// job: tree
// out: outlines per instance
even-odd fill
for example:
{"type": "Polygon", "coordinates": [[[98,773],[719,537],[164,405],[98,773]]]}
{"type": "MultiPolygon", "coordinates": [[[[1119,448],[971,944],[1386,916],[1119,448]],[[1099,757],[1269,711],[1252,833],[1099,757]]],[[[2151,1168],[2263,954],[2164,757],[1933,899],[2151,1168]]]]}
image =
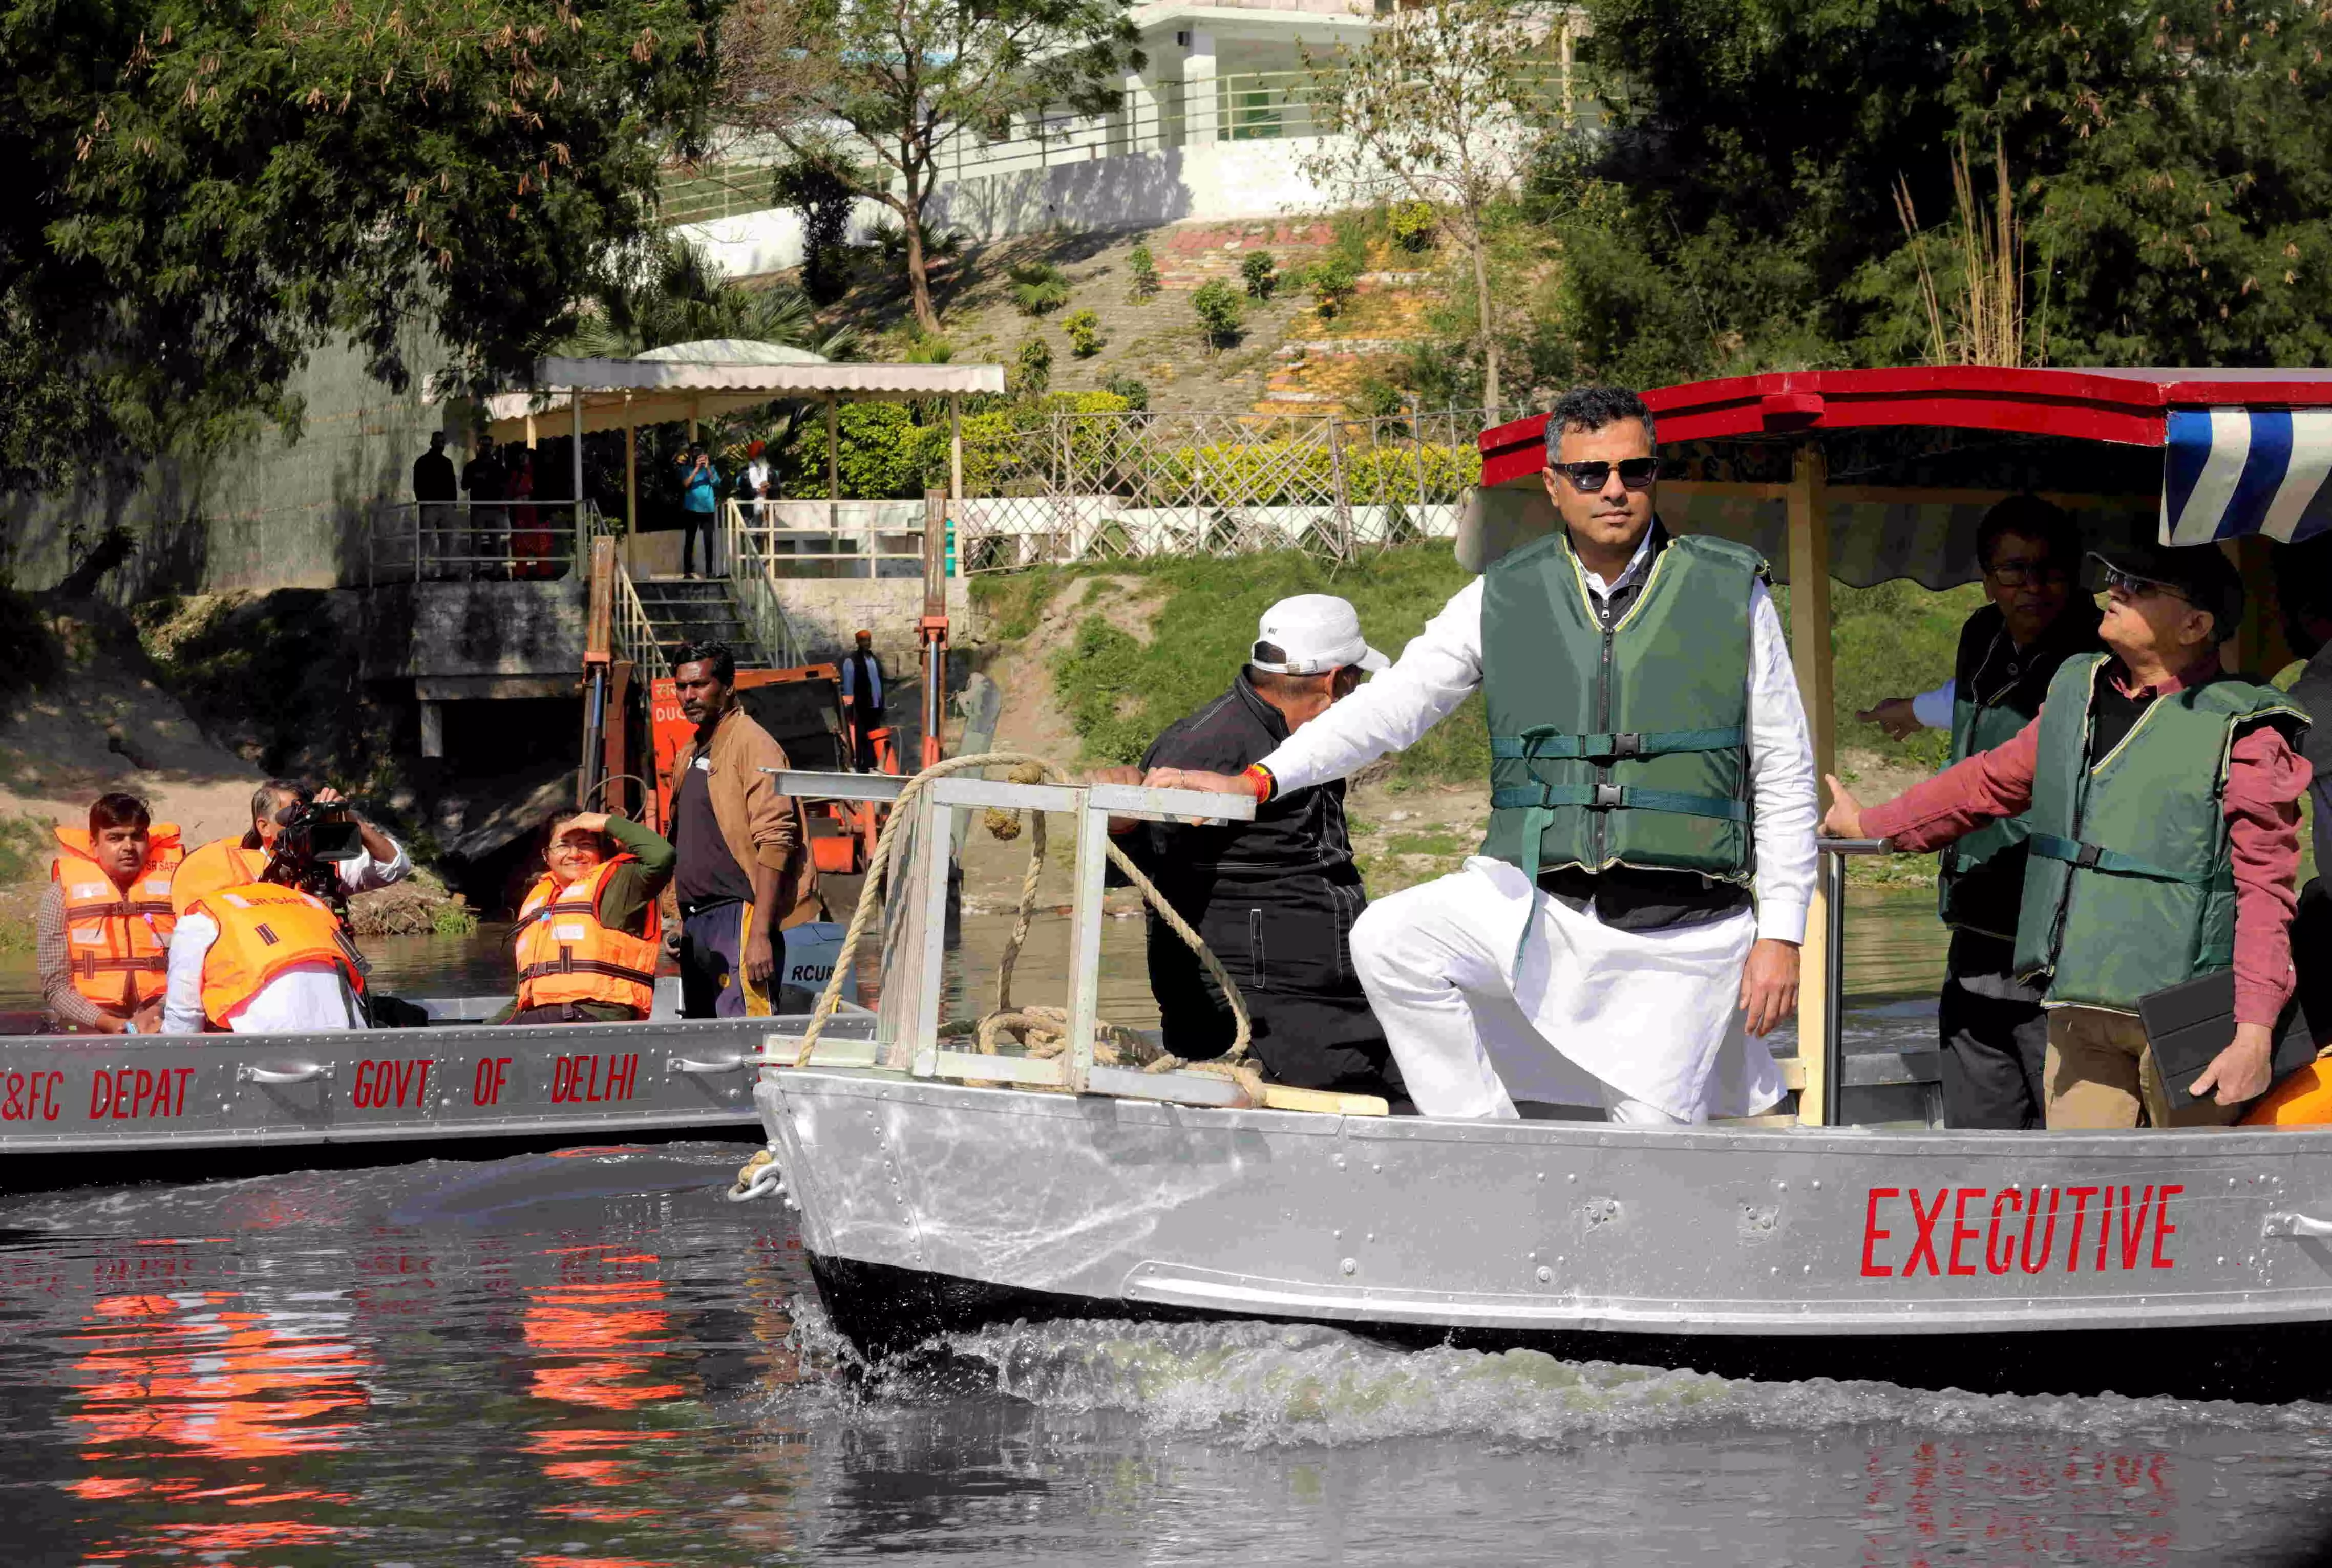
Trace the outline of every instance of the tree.
{"type": "Polygon", "coordinates": [[[586,356],[626,356],[674,344],[732,337],[806,348],[835,360],[848,357],[856,348],[856,334],[847,327],[819,335],[810,302],[801,291],[784,287],[749,288],[727,278],[703,251],[685,238],[664,232],[649,237],[597,291],[597,309],[555,346],[559,352],[586,356]]]}
{"type": "Polygon", "coordinates": [[[1242,310],[1239,295],[1219,278],[1209,281],[1193,291],[1191,302],[1211,356],[1222,343],[1237,332],[1241,323],[1242,310]]]}
{"type": "Polygon", "coordinates": [[[773,193],[779,202],[798,213],[804,231],[802,288],[813,303],[826,306],[840,299],[847,288],[846,245],[851,212],[865,182],[865,175],[846,157],[833,147],[818,147],[780,164],[774,177],[773,193]]]}
{"type": "Polygon", "coordinates": [[[611,255],[651,232],[658,155],[695,146],[715,65],[712,31],[723,0],[446,0],[417,14],[320,0],[139,0],[64,7],[0,2],[0,157],[28,198],[0,204],[0,486],[62,485],[103,466],[134,470],[158,453],[215,444],[266,418],[297,425],[290,379],[320,343],[353,339],[375,376],[400,390],[425,369],[461,385],[522,369],[541,337],[570,325],[611,255]],[[435,332],[447,363],[414,365],[416,325],[435,332]]]}
{"type": "Polygon", "coordinates": [[[1531,159],[1550,109],[1548,43],[1555,18],[1553,8],[1525,0],[1443,0],[1420,8],[1395,10],[1358,50],[1340,44],[1314,95],[1314,117],[1326,135],[1300,162],[1311,178],[1341,190],[1347,201],[1376,201],[1391,195],[1429,207],[1441,233],[1465,252],[1471,268],[1477,308],[1477,345],[1485,366],[1485,401],[1494,413],[1500,403],[1499,337],[1487,272],[1487,230],[1491,207],[1515,189],[1531,159]]]}
{"type": "Polygon", "coordinates": [[[940,176],[941,157],[957,137],[977,132],[1001,134],[1014,118],[1056,109],[1095,115],[1119,107],[1118,80],[1144,62],[1125,0],[737,0],[724,24],[722,103],[724,119],[770,136],[795,155],[830,144],[838,124],[883,176],[864,193],[898,214],[905,240],[905,270],[916,320],[927,330],[938,329],[922,242],[925,210],[940,176]]]}
{"type": "MultiPolygon", "coordinates": [[[[1957,148],[1999,151],[2012,188],[2031,334],[2058,364],[2323,365],[2332,347],[2332,12],[2267,0],[2175,0],[2136,9],[2112,0],[2053,0],[2040,7],[1973,0],[1874,0],[1843,11],[1765,0],[1589,0],[1610,129],[1553,150],[1534,186],[1542,212],[1563,233],[1568,318],[1583,373],[1641,384],[1765,368],[1856,362],[1916,363],[1938,353],[1918,276],[1921,246],[1902,232],[1897,193],[1929,218],[1952,213],[1957,148]]],[[[1935,281],[1947,296],[1966,285],[1946,243],[1935,281]]]]}

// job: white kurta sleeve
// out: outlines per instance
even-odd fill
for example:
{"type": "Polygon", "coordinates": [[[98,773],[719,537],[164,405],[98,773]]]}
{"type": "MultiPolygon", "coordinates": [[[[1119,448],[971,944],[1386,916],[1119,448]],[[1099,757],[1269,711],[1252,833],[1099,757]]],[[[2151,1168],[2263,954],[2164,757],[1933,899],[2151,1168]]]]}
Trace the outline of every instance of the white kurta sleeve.
{"type": "Polygon", "coordinates": [[[162,1032],[177,1034],[203,1032],[206,1018],[202,1002],[202,974],[206,955],[217,935],[217,926],[205,914],[190,914],[178,919],[170,943],[162,1032]]]}
{"type": "Polygon", "coordinates": [[[1481,685],[1483,584],[1477,577],[1454,596],[1391,665],[1305,725],[1262,760],[1283,794],[1345,776],[1379,757],[1410,746],[1481,685]]]}
{"type": "Polygon", "coordinates": [[[1782,626],[1769,594],[1761,584],[1753,594],[1749,755],[1754,811],[1755,880],[1759,936],[1795,943],[1802,942],[1816,864],[1817,783],[1806,718],[1782,626]]]}
{"type": "Polygon", "coordinates": [[[358,857],[339,863],[339,876],[344,891],[351,895],[388,886],[406,879],[413,871],[410,860],[401,843],[384,832],[396,852],[387,862],[376,860],[368,851],[360,850],[358,857]]]}
{"type": "Polygon", "coordinates": [[[1955,699],[1955,680],[1948,679],[1939,687],[1915,696],[1912,699],[1913,714],[1920,725],[1930,729],[1947,730],[1951,727],[1955,699]]]}

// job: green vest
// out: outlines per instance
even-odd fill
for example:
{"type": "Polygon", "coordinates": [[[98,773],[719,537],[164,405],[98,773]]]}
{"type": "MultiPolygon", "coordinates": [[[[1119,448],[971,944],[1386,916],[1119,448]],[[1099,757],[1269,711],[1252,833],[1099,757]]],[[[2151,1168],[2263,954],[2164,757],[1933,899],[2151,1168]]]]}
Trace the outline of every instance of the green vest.
{"type": "Polygon", "coordinates": [[[2068,659],[2057,672],[2042,710],[2031,805],[2027,813],[2030,855],[2015,943],[2014,969],[2021,977],[2048,976],[2048,1001],[2135,1012],[2141,996],[2232,965],[2235,890],[2222,794],[2231,746],[2240,731],[2262,721],[2306,727],[2306,714],[2278,691],[2235,677],[2219,679],[2156,698],[2111,754],[2089,764],[2091,694],[2108,657],[2094,654],[2068,659]]]}
{"type": "Polygon", "coordinates": [[[1598,621],[1583,574],[1565,536],[1558,533],[1503,556],[1486,575],[1483,604],[1483,682],[1491,746],[1492,811],[1482,854],[1515,864],[1534,881],[1543,870],[1578,867],[1599,873],[1615,865],[1694,872],[1745,884],[1751,872],[1751,796],[1746,748],[1751,595],[1765,567],[1754,549],[1701,536],[1673,538],[1656,555],[1641,593],[1608,632],[1598,621]]]}
{"type": "MultiPolygon", "coordinates": [[[[1982,912],[1992,901],[1982,898],[1979,880],[2021,875],[2028,829],[2024,817],[1998,819],[1944,848],[1941,852],[1938,882],[1939,916],[1946,927],[1974,930],[2004,939],[2012,936],[2012,931],[1993,929],[1982,912]]],[[[2002,702],[1980,706],[1967,696],[1964,685],[1954,703],[1950,758],[1953,765],[2011,741],[2030,721],[2025,715],[2002,702]]]]}

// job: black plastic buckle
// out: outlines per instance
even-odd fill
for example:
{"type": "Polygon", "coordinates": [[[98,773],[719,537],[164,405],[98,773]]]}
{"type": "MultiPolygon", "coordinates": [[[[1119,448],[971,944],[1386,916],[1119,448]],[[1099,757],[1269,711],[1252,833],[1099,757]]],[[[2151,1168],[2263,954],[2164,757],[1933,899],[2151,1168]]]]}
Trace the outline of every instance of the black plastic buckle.
{"type": "Polygon", "coordinates": [[[2100,846],[2082,841],[2079,846],[2073,863],[2078,868],[2093,869],[2098,866],[2101,853],[2100,846]]]}
{"type": "Polygon", "coordinates": [[[1611,746],[1609,755],[1615,759],[1639,758],[1642,754],[1640,733],[1616,733],[1611,736],[1611,746]]]}
{"type": "Polygon", "coordinates": [[[1608,811],[1620,808],[1623,804],[1621,785],[1598,783],[1592,786],[1593,793],[1588,809],[1598,811],[1608,811]]]}

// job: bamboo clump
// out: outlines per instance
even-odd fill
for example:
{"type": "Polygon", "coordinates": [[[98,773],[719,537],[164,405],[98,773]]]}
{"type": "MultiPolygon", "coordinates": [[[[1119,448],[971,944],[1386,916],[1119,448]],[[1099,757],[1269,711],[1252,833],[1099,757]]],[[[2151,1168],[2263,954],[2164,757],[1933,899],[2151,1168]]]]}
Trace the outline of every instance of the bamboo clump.
{"type": "Polygon", "coordinates": [[[2002,145],[1995,142],[1993,193],[1988,204],[1980,201],[1966,145],[1962,141],[1951,169],[1958,216],[1948,239],[1959,281],[1947,304],[1939,285],[1907,181],[1898,176],[1894,201],[1916,266],[1921,303],[1928,328],[1930,364],[2015,366],[2047,363],[2045,311],[2034,341],[2028,345],[2029,322],[2024,309],[2024,237],[2002,145]]]}

